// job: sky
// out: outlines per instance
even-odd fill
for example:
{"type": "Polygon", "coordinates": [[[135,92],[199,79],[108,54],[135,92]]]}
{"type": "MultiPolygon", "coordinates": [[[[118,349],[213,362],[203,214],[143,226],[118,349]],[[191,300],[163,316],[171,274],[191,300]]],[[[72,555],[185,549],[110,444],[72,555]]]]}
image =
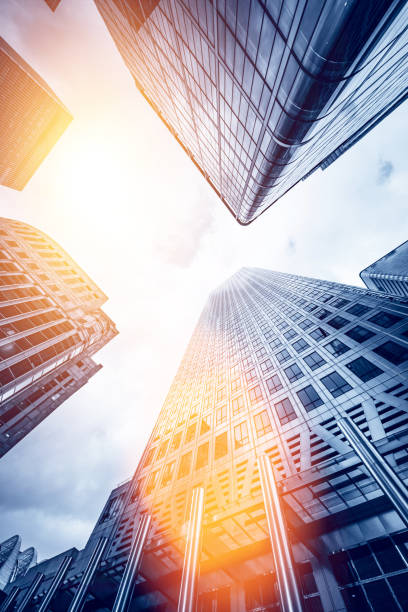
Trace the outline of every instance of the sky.
{"type": "Polygon", "coordinates": [[[94,357],[104,368],[13,449],[0,462],[0,541],[19,532],[25,547],[36,546],[40,560],[74,546],[83,547],[112,488],[132,475],[207,297],[214,288],[243,266],[255,266],[362,286],[358,272],[408,238],[406,143],[408,139],[408,118],[405,104],[325,171],[318,171],[298,185],[249,227],[239,226],[134,86],[132,80],[92,0],[63,0],[54,14],[43,0],[0,0],[0,34],[43,77],[75,117],[22,193],[0,186],[0,215],[33,224],[59,242],[110,298],[104,308],[121,333],[94,357]]]}

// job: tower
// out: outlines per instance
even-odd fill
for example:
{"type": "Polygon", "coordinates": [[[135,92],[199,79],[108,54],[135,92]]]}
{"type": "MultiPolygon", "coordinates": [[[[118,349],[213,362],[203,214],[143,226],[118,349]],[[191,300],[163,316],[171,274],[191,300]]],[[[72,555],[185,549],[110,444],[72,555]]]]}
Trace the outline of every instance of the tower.
{"type": "Polygon", "coordinates": [[[360,272],[360,277],[369,289],[376,290],[389,294],[399,296],[408,297],[408,241],[406,241],[376,261],[360,272]]]}
{"type": "Polygon", "coordinates": [[[4,39],[0,37],[0,104],[1,108],[0,125],[0,184],[18,190],[22,190],[72,120],[72,116],[47,84],[4,39]]]}
{"type": "Polygon", "coordinates": [[[0,457],[11,448],[63,402],[87,382],[102,367],[93,362],[92,355],[117,334],[114,324],[101,308],[107,298],[99,288],[62,248],[44,233],[24,223],[2,218],[0,224],[0,457]]]}
{"type": "Polygon", "coordinates": [[[239,223],[249,224],[297,183],[319,168],[325,169],[400,104],[407,96],[406,57],[408,10],[405,2],[399,0],[368,2],[333,0],[310,2],[244,0],[222,1],[94,0],[140,92],[159,116],[239,223]]]}
{"type": "MultiPolygon", "coordinates": [[[[384,601],[394,610],[405,611],[408,567],[408,495],[407,491],[408,391],[408,305],[406,300],[339,283],[258,269],[242,269],[212,293],[198,322],[133,479],[113,491],[88,542],[86,571],[76,566],[57,592],[72,608],[124,610],[131,600],[133,609],[162,611],[237,612],[265,610],[341,612],[377,609],[384,601]]],[[[38,591],[37,604],[47,595],[38,591]]]]}

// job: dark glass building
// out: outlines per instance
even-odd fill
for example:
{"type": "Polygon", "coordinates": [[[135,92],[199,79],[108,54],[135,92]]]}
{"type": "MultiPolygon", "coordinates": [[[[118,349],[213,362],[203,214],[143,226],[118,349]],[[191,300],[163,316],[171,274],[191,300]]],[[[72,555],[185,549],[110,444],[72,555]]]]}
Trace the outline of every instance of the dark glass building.
{"type": "Polygon", "coordinates": [[[403,0],[348,0],[235,0],[231,1],[189,0],[94,0],[139,90],[166,125],[239,223],[249,224],[297,183],[319,168],[324,169],[401,103],[407,96],[407,43],[408,7],[403,0]]]}
{"type": "Polygon", "coordinates": [[[15,535],[0,543],[0,589],[4,589],[9,582],[20,578],[26,574],[30,567],[32,565],[36,563],[36,553],[35,549],[31,547],[23,551],[20,551],[21,543],[21,536],[15,535]]]}
{"type": "Polygon", "coordinates": [[[61,247],[44,233],[26,224],[12,220],[0,218],[0,457],[9,450],[57,407],[88,381],[102,367],[93,362],[92,355],[117,334],[114,324],[101,308],[107,298],[99,288],[61,247]]]}
{"type": "MultiPolygon", "coordinates": [[[[332,282],[257,269],[243,269],[211,294],[194,332],[133,479],[112,492],[87,546],[88,569],[77,564],[59,585],[55,596],[66,603],[57,610],[124,610],[131,601],[131,610],[225,612],[280,610],[293,612],[374,611],[385,605],[394,612],[407,610],[408,548],[408,370],[408,301],[332,282]]],[[[36,575],[30,570],[16,595],[16,602],[25,597],[36,575]]],[[[44,588],[32,592],[32,604],[39,607],[49,592],[44,588]]]]}
{"type": "Polygon", "coordinates": [[[408,297],[408,241],[406,241],[360,272],[360,277],[369,289],[376,290],[392,295],[408,297]]]}
{"type": "Polygon", "coordinates": [[[21,191],[73,119],[71,115],[47,84],[21,57],[4,39],[0,38],[0,184],[21,191]]]}

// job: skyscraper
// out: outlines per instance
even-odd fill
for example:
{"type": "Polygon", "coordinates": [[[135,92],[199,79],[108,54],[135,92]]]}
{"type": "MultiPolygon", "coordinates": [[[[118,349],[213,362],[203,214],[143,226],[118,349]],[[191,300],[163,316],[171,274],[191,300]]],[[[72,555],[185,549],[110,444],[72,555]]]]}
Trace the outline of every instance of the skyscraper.
{"type": "Polygon", "coordinates": [[[406,49],[408,41],[408,7],[402,0],[367,2],[335,0],[295,2],[291,0],[235,0],[231,2],[146,0],[94,0],[138,88],[237,220],[244,225],[250,223],[297,183],[319,168],[324,169],[406,99],[408,90],[406,49]]]}
{"type": "Polygon", "coordinates": [[[61,247],[44,233],[26,224],[0,217],[0,457],[11,448],[66,399],[87,382],[102,367],[93,362],[92,355],[117,334],[114,324],[101,308],[107,298],[99,288],[61,247]]]}
{"type": "Polygon", "coordinates": [[[0,184],[19,190],[22,190],[72,120],[71,115],[47,84],[7,43],[4,39],[0,37],[0,184]]]}
{"type": "MultiPolygon", "coordinates": [[[[126,601],[132,600],[132,610],[234,612],[272,610],[316,612],[378,610],[386,602],[390,610],[407,610],[408,542],[408,452],[408,305],[406,300],[332,282],[257,269],[243,269],[211,294],[197,325],[132,481],[113,491],[94,530],[87,570],[76,568],[57,589],[70,611],[103,609],[124,610],[126,601]]],[[[38,591],[35,600],[39,605],[47,593],[38,591]]],[[[17,597],[23,598],[30,584],[26,583],[17,597]]]]}
{"type": "Polygon", "coordinates": [[[20,552],[21,542],[21,536],[15,535],[0,543],[0,589],[3,589],[9,582],[9,581],[18,579],[26,574],[29,569],[30,565],[36,562],[36,550],[32,547],[20,552]]]}
{"type": "Polygon", "coordinates": [[[408,241],[406,241],[360,272],[360,277],[369,289],[376,290],[393,295],[408,297],[408,241]]]}

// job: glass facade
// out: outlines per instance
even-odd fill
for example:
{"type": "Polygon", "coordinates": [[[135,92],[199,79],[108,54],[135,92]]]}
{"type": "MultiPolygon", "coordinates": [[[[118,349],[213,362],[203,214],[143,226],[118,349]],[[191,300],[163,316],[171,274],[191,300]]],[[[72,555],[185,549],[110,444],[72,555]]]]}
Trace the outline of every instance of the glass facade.
{"type": "Polygon", "coordinates": [[[41,77],[0,37],[0,184],[21,191],[72,120],[72,116],[41,77]]]}
{"type": "Polygon", "coordinates": [[[298,182],[320,167],[324,169],[404,100],[407,94],[406,68],[408,9],[404,1],[348,2],[341,0],[272,0],[264,2],[257,0],[210,1],[206,0],[94,0],[138,88],[239,222],[249,224],[298,182]]]}
{"type": "Polygon", "coordinates": [[[35,564],[37,556],[35,549],[32,547],[20,552],[21,542],[21,536],[15,535],[0,543],[0,589],[4,589],[8,582],[19,578],[26,574],[30,566],[35,564]]]}
{"type": "Polygon", "coordinates": [[[408,297],[408,241],[405,242],[360,272],[360,277],[369,289],[376,290],[393,295],[408,297]]]}
{"type": "MultiPolygon", "coordinates": [[[[302,611],[378,610],[385,601],[394,610],[406,610],[405,582],[408,575],[408,514],[398,508],[388,486],[390,469],[406,492],[408,427],[408,305],[406,300],[332,282],[257,269],[242,269],[212,293],[198,322],[133,479],[113,491],[84,550],[80,552],[60,592],[69,603],[75,595],[86,562],[100,536],[108,538],[104,559],[94,575],[97,586],[88,590],[84,609],[111,609],[140,517],[146,513],[154,519],[144,549],[142,565],[133,592],[133,606],[139,610],[172,610],[178,598],[192,492],[201,487],[205,492],[197,610],[201,612],[235,612],[283,609],[278,577],[283,568],[275,565],[267,522],[268,509],[263,495],[265,483],[258,462],[265,455],[273,468],[273,476],[284,517],[284,533],[292,556],[302,611]],[[359,455],[347,429],[340,425],[344,418],[356,427],[367,455],[359,455]],[[370,469],[369,453],[384,464],[376,473],[370,469]],[[357,327],[368,330],[371,334],[349,334],[357,327]]],[[[24,580],[27,588],[35,575],[31,570],[24,580]]],[[[46,592],[45,587],[36,594],[38,603],[46,592]]]]}
{"type": "Polygon", "coordinates": [[[6,219],[0,219],[0,456],[9,450],[66,399],[87,382],[101,368],[91,359],[94,353],[117,334],[115,326],[101,308],[107,297],[61,247],[42,232],[26,224],[6,219]]]}

